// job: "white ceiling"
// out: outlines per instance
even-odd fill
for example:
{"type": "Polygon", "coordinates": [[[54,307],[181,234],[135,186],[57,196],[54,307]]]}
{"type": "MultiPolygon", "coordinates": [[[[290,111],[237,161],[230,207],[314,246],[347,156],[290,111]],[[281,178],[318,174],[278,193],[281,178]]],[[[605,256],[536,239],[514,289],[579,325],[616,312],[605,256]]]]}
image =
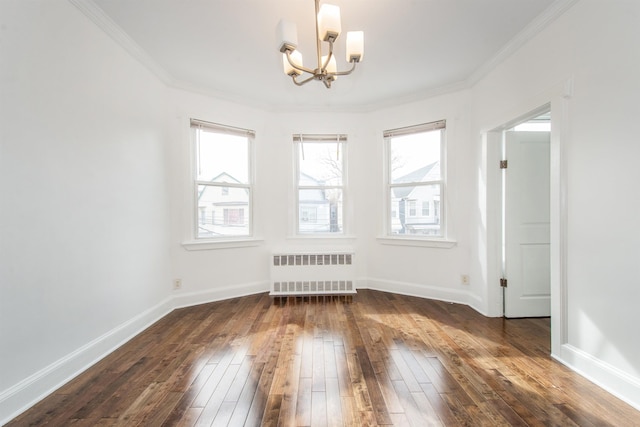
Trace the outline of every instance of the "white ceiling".
{"type": "MultiPolygon", "coordinates": [[[[471,84],[571,5],[572,0],[327,0],[341,7],[342,32],[362,29],[365,33],[365,51],[363,61],[350,76],[339,77],[329,90],[320,82],[313,81],[302,87],[295,86],[284,73],[275,30],[281,17],[297,24],[299,47],[308,66],[315,68],[314,0],[70,0],[142,62],[170,85],[251,105],[281,110],[319,110],[331,108],[357,110],[365,110],[462,88],[471,84]]],[[[344,58],[344,35],[337,42],[338,69],[348,68],[344,58]]]]}

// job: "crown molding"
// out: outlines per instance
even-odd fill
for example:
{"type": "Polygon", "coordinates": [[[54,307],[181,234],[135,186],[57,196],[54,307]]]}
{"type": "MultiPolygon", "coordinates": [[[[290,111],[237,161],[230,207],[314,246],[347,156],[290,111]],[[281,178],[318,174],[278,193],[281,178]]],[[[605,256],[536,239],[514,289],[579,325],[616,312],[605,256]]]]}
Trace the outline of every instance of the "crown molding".
{"type": "Polygon", "coordinates": [[[165,85],[172,85],[175,79],[170,73],[159,64],[119,26],[92,0],[67,0],[108,35],[134,58],[160,79],[165,85]]]}
{"type": "Polygon", "coordinates": [[[257,109],[279,113],[322,113],[326,112],[343,113],[367,113],[420,101],[469,89],[468,83],[464,80],[423,90],[417,90],[409,94],[385,98],[381,98],[366,102],[324,105],[299,105],[287,104],[283,105],[267,102],[256,98],[227,93],[201,85],[196,85],[177,79],[168,84],[170,88],[244,106],[257,109]]]}
{"type": "Polygon", "coordinates": [[[580,0],[558,0],[553,3],[525,27],[514,37],[496,54],[478,68],[475,72],[471,74],[467,80],[467,86],[472,87],[524,45],[552,23],[580,0]]]}

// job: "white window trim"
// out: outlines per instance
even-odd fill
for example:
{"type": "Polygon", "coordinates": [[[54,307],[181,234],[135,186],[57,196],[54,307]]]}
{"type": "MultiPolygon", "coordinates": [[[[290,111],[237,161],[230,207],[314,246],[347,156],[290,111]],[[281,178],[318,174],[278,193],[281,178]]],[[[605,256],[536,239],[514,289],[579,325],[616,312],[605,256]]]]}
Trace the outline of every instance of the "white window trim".
{"type": "Polygon", "coordinates": [[[402,246],[424,247],[431,248],[438,248],[449,249],[457,246],[457,241],[455,240],[443,238],[437,238],[433,237],[429,238],[401,237],[379,236],[376,240],[380,243],[385,245],[402,246]]]}
{"type": "MultiPolygon", "coordinates": [[[[383,148],[384,196],[383,231],[382,235],[377,237],[377,241],[386,245],[411,246],[449,249],[457,246],[457,241],[450,236],[448,209],[448,198],[447,175],[447,138],[450,131],[446,124],[446,119],[422,124],[383,131],[383,148]],[[441,182],[440,216],[441,236],[399,235],[391,234],[391,201],[390,197],[391,185],[391,171],[389,165],[391,157],[391,149],[390,138],[392,137],[438,129],[443,129],[444,133],[441,140],[440,161],[441,182]]],[[[431,182],[424,182],[425,186],[431,182]]]]}
{"type": "Polygon", "coordinates": [[[332,134],[302,134],[298,133],[293,135],[293,162],[294,166],[293,183],[293,226],[287,239],[297,240],[306,239],[310,239],[316,241],[324,239],[334,240],[341,239],[349,241],[354,240],[353,236],[349,235],[350,211],[348,208],[348,153],[347,135],[342,133],[332,134]],[[342,158],[342,186],[325,186],[321,187],[303,186],[302,189],[327,188],[340,188],[342,191],[342,232],[310,233],[301,233],[299,229],[300,220],[299,197],[299,175],[300,171],[299,158],[300,143],[304,143],[331,142],[338,142],[342,145],[340,151],[342,158]]]}
{"type": "Polygon", "coordinates": [[[253,247],[261,245],[264,241],[262,239],[248,238],[237,238],[233,240],[216,240],[216,241],[200,239],[198,241],[192,240],[182,242],[182,246],[189,251],[210,250],[223,249],[236,248],[253,247]]]}
{"type": "Polygon", "coordinates": [[[254,142],[255,134],[254,130],[244,129],[191,118],[188,122],[189,159],[189,185],[190,189],[189,206],[190,211],[188,229],[188,238],[181,243],[184,249],[191,251],[247,247],[257,246],[263,243],[263,240],[255,237],[254,206],[255,178],[255,155],[254,142]],[[195,130],[197,126],[207,127],[218,132],[224,132],[248,137],[249,182],[245,184],[224,183],[219,185],[197,180],[196,161],[196,149],[195,130]],[[225,236],[210,238],[197,238],[198,216],[197,196],[198,190],[198,185],[207,185],[221,187],[240,187],[249,189],[249,234],[241,236],[225,236]]]}

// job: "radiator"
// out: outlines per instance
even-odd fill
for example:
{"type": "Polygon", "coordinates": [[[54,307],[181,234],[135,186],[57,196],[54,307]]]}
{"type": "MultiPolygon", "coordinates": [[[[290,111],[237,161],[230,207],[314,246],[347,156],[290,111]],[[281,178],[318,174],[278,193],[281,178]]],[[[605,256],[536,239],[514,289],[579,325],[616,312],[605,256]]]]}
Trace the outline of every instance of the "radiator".
{"type": "Polygon", "coordinates": [[[353,253],[347,252],[336,252],[328,253],[301,253],[273,254],[271,258],[271,296],[322,295],[340,295],[355,294],[355,258],[353,253]]]}

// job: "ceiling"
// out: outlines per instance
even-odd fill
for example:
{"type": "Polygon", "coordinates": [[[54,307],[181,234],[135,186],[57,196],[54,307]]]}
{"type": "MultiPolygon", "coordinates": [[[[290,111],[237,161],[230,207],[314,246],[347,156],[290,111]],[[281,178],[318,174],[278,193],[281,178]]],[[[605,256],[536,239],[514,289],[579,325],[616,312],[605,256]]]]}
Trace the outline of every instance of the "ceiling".
{"type": "MultiPolygon", "coordinates": [[[[282,17],[297,24],[299,48],[308,67],[315,68],[314,0],[70,0],[168,85],[250,105],[280,110],[320,110],[331,109],[368,110],[463,88],[474,82],[564,11],[571,0],[327,0],[340,7],[343,34],[350,30],[362,30],[365,34],[365,50],[363,60],[351,75],[338,78],[329,90],[320,82],[313,81],[302,87],[295,86],[283,72],[275,28],[282,17]]],[[[345,35],[337,40],[338,69],[347,69],[344,59],[345,35]]]]}

